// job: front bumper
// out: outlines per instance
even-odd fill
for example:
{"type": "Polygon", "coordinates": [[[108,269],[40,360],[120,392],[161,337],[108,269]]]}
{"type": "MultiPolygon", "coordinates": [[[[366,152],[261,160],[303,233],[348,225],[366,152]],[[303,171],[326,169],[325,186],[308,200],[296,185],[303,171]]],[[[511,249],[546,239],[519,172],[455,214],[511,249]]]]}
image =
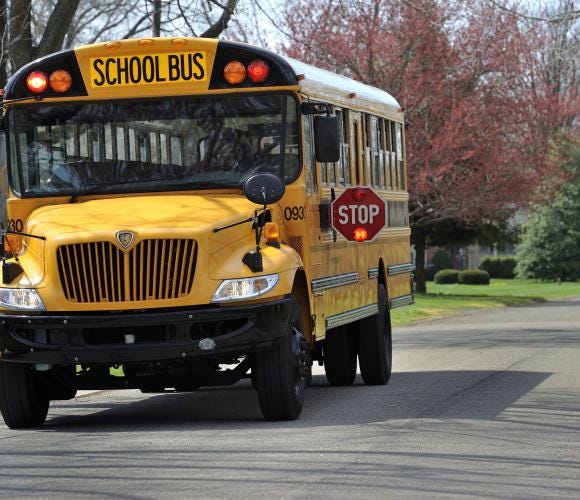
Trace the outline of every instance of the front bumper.
{"type": "Polygon", "coordinates": [[[273,345],[287,330],[290,307],[290,298],[250,305],[188,309],[168,312],[152,311],[124,313],[73,315],[61,314],[26,315],[0,314],[0,360],[27,363],[65,364],[100,363],[119,364],[131,362],[154,361],[210,356],[216,357],[242,354],[265,349],[273,345]],[[199,345],[200,340],[211,338],[216,346],[210,350],[202,350],[199,345]]]}

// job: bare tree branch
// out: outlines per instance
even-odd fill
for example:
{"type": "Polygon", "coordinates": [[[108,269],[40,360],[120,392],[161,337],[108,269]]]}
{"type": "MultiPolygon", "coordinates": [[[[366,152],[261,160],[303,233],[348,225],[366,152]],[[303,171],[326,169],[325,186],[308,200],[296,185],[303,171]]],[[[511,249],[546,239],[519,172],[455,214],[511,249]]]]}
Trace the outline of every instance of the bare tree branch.
{"type": "Polygon", "coordinates": [[[216,38],[226,29],[229,22],[232,16],[238,0],[228,0],[226,6],[222,6],[223,11],[219,19],[211,26],[201,34],[201,37],[208,38],[216,38]]]}

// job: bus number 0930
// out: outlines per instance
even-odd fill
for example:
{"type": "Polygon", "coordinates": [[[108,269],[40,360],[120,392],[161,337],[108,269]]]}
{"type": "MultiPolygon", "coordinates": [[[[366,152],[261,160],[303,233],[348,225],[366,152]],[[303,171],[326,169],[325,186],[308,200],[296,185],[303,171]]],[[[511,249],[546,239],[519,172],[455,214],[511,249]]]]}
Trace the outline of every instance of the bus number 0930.
{"type": "Polygon", "coordinates": [[[9,231],[22,232],[23,230],[23,221],[20,219],[8,219],[8,229],[9,231]]]}
{"type": "Polygon", "coordinates": [[[286,207],[284,210],[284,216],[286,220],[303,220],[304,218],[304,207],[299,207],[295,206],[293,207],[286,207]]]}

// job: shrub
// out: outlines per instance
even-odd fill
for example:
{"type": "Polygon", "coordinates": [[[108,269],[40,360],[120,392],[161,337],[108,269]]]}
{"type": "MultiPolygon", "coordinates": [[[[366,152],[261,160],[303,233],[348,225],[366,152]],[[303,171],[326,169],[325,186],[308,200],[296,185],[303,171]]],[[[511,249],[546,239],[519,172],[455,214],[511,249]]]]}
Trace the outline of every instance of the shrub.
{"type": "Polygon", "coordinates": [[[488,272],[491,278],[512,279],[515,277],[515,270],[517,263],[516,257],[506,256],[504,257],[485,257],[481,262],[479,269],[483,270],[488,272]]]}
{"type": "Polygon", "coordinates": [[[437,284],[453,284],[458,282],[459,271],[455,269],[442,269],[435,274],[434,279],[437,284]]]}
{"type": "Polygon", "coordinates": [[[438,250],[433,256],[432,261],[432,265],[436,272],[443,269],[448,269],[452,268],[452,261],[448,253],[444,250],[438,250]]]}
{"type": "Polygon", "coordinates": [[[463,284],[484,285],[488,285],[490,282],[490,276],[488,272],[483,270],[475,269],[469,269],[460,272],[458,276],[458,281],[463,284]]]}

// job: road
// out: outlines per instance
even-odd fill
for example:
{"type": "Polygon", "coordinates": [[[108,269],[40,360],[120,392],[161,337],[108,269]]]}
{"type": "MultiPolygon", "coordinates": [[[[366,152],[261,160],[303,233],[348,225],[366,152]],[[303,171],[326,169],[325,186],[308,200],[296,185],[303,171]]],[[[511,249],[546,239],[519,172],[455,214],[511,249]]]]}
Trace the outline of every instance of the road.
{"type": "Polygon", "coordinates": [[[136,391],[106,392],[52,405],[46,427],[32,431],[13,431],[0,424],[0,497],[85,498],[111,496],[122,499],[147,498],[449,498],[580,498],[580,300],[569,300],[529,306],[470,313],[464,316],[395,329],[395,372],[388,387],[365,387],[358,378],[355,387],[330,388],[320,371],[309,391],[300,421],[272,423],[262,421],[254,390],[246,382],[232,388],[205,390],[190,394],[143,395],[136,391]]]}

